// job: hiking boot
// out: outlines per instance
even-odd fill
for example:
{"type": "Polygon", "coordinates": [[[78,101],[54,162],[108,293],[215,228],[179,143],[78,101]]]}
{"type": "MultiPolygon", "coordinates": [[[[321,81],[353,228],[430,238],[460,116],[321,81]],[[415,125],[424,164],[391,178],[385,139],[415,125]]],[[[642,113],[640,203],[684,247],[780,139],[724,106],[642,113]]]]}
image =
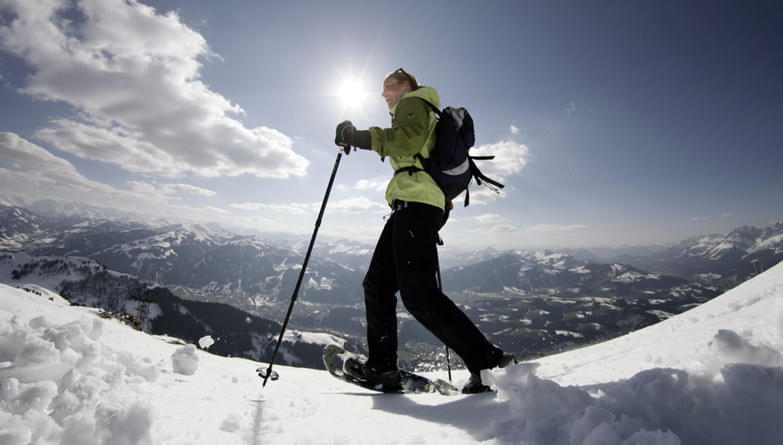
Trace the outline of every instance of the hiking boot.
{"type": "Polygon", "coordinates": [[[401,379],[399,370],[395,367],[390,367],[382,369],[371,366],[355,358],[351,357],[346,360],[344,364],[344,369],[345,373],[358,379],[364,380],[374,385],[381,385],[388,388],[397,387],[401,386],[401,379]]]}
{"type": "Polygon", "coordinates": [[[495,348],[490,355],[485,363],[486,367],[481,369],[504,368],[512,364],[517,364],[518,362],[513,354],[505,352],[498,348],[495,348]]]}
{"type": "MultiPolygon", "coordinates": [[[[484,369],[504,368],[512,364],[517,364],[518,362],[514,355],[503,351],[499,349],[495,349],[489,361],[490,365],[484,369]]],[[[461,391],[465,394],[473,394],[491,391],[491,388],[483,383],[479,372],[471,372],[470,378],[461,391]]]]}
{"type": "Polygon", "coordinates": [[[518,364],[518,361],[512,353],[503,352],[497,363],[494,367],[499,368],[504,368],[512,364],[518,364]]]}
{"type": "Polygon", "coordinates": [[[481,393],[488,392],[492,391],[490,387],[486,385],[482,382],[480,374],[475,373],[471,373],[470,377],[467,383],[463,386],[462,391],[463,394],[476,394],[481,393]]]}

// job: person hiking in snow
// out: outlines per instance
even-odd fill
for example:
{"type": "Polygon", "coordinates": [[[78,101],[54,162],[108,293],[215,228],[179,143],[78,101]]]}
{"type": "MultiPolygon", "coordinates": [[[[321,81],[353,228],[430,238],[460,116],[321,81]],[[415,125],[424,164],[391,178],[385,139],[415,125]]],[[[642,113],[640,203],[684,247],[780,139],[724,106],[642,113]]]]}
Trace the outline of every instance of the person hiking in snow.
{"type": "Polygon", "coordinates": [[[428,158],[435,142],[434,129],[437,122],[436,115],[424,101],[440,109],[440,99],[435,89],[419,85],[414,76],[400,69],[384,78],[382,95],[388,106],[392,120],[391,128],[372,127],[360,131],[348,120],[337,125],[335,143],[348,153],[351,146],[376,152],[383,158],[388,157],[395,172],[408,167],[403,174],[395,174],[386,189],[386,200],[393,210],[379,238],[363,283],[365,298],[369,355],[366,364],[350,358],[345,364],[345,371],[373,383],[390,387],[399,386],[400,376],[397,366],[397,345],[396,292],[400,291],[402,302],[413,317],[462,358],[472,376],[462,392],[478,392],[487,390],[480,378],[480,370],[506,366],[515,360],[513,356],[492,345],[475,325],[439,288],[436,280],[438,231],[445,222],[445,212],[452,204],[446,202],[442,190],[424,170],[420,158],[428,158]]]}

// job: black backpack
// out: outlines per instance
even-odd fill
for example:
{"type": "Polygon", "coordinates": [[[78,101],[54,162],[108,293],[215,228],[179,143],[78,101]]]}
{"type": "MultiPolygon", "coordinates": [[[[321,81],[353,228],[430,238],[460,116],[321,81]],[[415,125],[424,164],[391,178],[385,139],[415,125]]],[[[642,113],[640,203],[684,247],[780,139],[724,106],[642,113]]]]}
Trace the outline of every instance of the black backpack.
{"type": "MultiPolygon", "coordinates": [[[[424,158],[420,153],[415,156],[420,160],[425,170],[441,188],[448,203],[465,190],[465,197],[464,206],[469,206],[469,192],[468,185],[473,177],[477,184],[482,186],[482,181],[493,190],[498,192],[504,185],[485,176],[473,161],[480,160],[492,160],[495,156],[469,156],[469,150],[475,142],[475,137],[473,119],[465,108],[446,107],[441,111],[428,101],[421,98],[438,116],[438,121],[435,128],[436,141],[428,159],[424,158]]],[[[404,172],[411,173],[423,170],[414,166],[400,168],[395,171],[395,175],[404,172]]]]}

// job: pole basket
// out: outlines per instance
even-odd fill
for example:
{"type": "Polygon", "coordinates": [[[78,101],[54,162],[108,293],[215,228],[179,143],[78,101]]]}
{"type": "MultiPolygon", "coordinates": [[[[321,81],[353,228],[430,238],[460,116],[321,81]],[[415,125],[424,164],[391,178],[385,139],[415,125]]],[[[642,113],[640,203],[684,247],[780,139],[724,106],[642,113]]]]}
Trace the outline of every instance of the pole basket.
{"type": "Polygon", "coordinates": [[[259,367],[256,371],[259,377],[263,378],[265,381],[270,380],[275,381],[279,379],[279,375],[276,371],[268,369],[271,367],[259,367]]]}

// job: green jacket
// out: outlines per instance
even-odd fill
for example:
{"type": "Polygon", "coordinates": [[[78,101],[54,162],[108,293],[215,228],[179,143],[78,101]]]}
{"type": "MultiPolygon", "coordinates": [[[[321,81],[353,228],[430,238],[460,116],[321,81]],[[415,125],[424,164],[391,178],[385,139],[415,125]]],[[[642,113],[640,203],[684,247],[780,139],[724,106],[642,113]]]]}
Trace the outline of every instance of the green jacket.
{"type": "MultiPolygon", "coordinates": [[[[406,94],[391,111],[392,119],[392,128],[370,127],[372,149],[383,158],[388,156],[395,171],[404,167],[415,166],[423,169],[422,163],[414,156],[419,153],[427,159],[435,141],[434,129],[438,118],[428,105],[413,97],[420,97],[432,103],[435,107],[440,108],[440,101],[437,91],[430,87],[422,87],[406,94]]],[[[426,172],[418,171],[413,173],[403,172],[393,177],[386,190],[386,199],[390,206],[394,200],[401,200],[428,204],[444,210],[445,198],[440,188],[426,172]]]]}

